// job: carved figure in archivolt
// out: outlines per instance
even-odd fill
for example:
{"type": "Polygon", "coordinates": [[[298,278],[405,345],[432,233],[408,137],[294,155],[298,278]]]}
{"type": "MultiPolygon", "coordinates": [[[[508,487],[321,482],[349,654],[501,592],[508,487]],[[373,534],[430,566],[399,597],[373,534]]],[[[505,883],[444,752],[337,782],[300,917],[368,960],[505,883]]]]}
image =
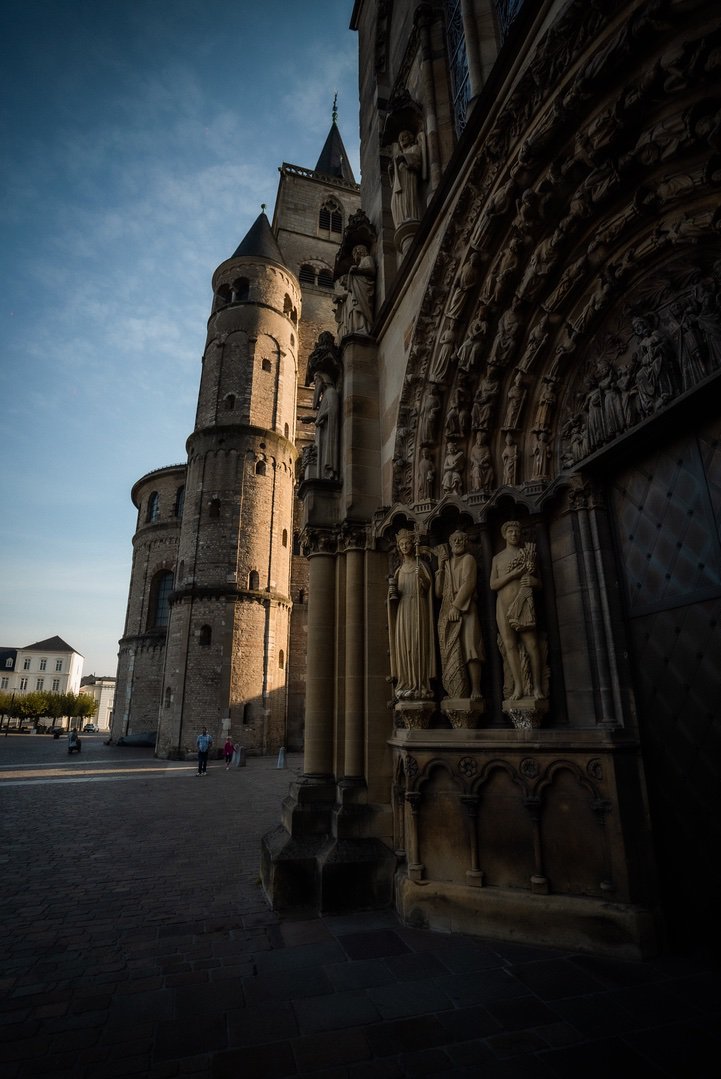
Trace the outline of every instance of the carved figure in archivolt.
{"type": "Polygon", "coordinates": [[[454,388],[446,417],[445,432],[448,438],[466,437],[470,431],[471,414],[468,404],[468,396],[464,385],[460,384],[454,388]]]}
{"type": "Polygon", "coordinates": [[[429,448],[425,447],[421,449],[421,454],[418,465],[417,498],[418,501],[426,501],[433,498],[436,471],[434,462],[429,448]]]}
{"type": "Polygon", "coordinates": [[[441,407],[440,390],[436,384],[431,383],[428,389],[421,408],[418,433],[420,445],[435,445],[437,440],[441,407]]]}
{"type": "Polygon", "coordinates": [[[435,593],[441,600],[438,629],[442,671],[442,685],[450,698],[481,700],[481,673],[484,654],[476,601],[477,575],[477,561],[467,549],[468,537],[463,531],[456,531],[449,537],[450,551],[444,544],[435,550],[440,564],[435,576],[435,593]]]}
{"type": "Polygon", "coordinates": [[[424,172],[423,135],[415,137],[412,132],[405,130],[400,132],[397,143],[393,144],[392,159],[389,169],[391,184],[391,214],[396,229],[407,222],[418,221],[421,215],[420,196],[420,185],[424,172]]]}
{"type": "Polygon", "coordinates": [[[458,367],[467,373],[475,367],[484,344],[485,337],[488,331],[488,310],[485,305],[481,305],[476,316],[470,324],[466,337],[458,349],[458,367]]]}
{"type": "Polygon", "coordinates": [[[514,486],[517,480],[518,447],[509,431],[505,437],[505,445],[502,453],[503,471],[503,481],[504,485],[514,486]]]}
{"type": "Polygon", "coordinates": [[[456,320],[460,318],[465,308],[474,287],[480,279],[480,255],[473,250],[464,265],[453,289],[446,313],[449,318],[456,320]]]}
{"type": "Polygon", "coordinates": [[[638,396],[639,408],[643,416],[648,416],[670,401],[674,394],[674,385],[671,358],[668,342],[664,334],[652,325],[650,318],[645,316],[636,316],[632,321],[634,332],[638,339],[637,366],[635,381],[638,396]]]}
{"type": "Polygon", "coordinates": [[[556,397],[554,385],[554,380],[544,377],[543,380],[543,386],[539,400],[533,427],[534,431],[548,430],[556,402],[556,397]]]}
{"type": "Polygon", "coordinates": [[[540,479],[547,478],[549,474],[551,457],[551,451],[548,445],[548,433],[544,430],[539,430],[536,436],[536,444],[532,452],[533,464],[533,475],[534,479],[540,479]]]}
{"type": "Polygon", "coordinates": [[[502,526],[501,533],[506,545],[492,560],[490,586],[497,594],[496,609],[499,646],[507,674],[506,683],[511,701],[528,697],[539,700],[545,698],[541,642],[536,620],[534,590],[541,588],[542,583],[537,574],[536,544],[521,545],[521,523],[512,519],[502,526]]]}
{"type": "Polygon", "coordinates": [[[471,490],[476,491],[490,490],[494,483],[494,472],[491,452],[488,443],[488,435],[480,429],[476,434],[475,441],[470,451],[471,473],[471,490]]]}
{"type": "Polygon", "coordinates": [[[526,391],[523,371],[519,369],[514,374],[512,382],[507,394],[507,403],[506,412],[502,426],[504,430],[512,430],[517,429],[522,408],[526,395],[526,391]]]}
{"type": "Polygon", "coordinates": [[[443,384],[456,351],[454,326],[449,326],[441,334],[438,349],[431,362],[428,376],[430,383],[443,384]]]}
{"type": "Polygon", "coordinates": [[[695,296],[697,303],[697,320],[702,339],[707,360],[711,369],[721,367],[721,304],[719,300],[719,285],[711,278],[704,278],[697,285],[695,289],[695,296]]]}
{"type": "Polygon", "coordinates": [[[471,418],[473,430],[489,430],[491,419],[500,387],[495,369],[489,366],[485,375],[480,381],[474,397],[471,418]]]}
{"type": "Polygon", "coordinates": [[[433,574],[420,554],[414,533],[403,528],[397,535],[397,549],[401,559],[400,565],[389,580],[388,608],[391,672],[396,700],[432,700],[433,694],[430,682],[436,676],[436,654],[433,606],[433,574]]]}
{"type": "Polygon", "coordinates": [[[463,491],[463,474],[465,470],[466,461],[465,452],[455,440],[448,440],[443,466],[442,487],[445,494],[461,495],[463,491]]]}

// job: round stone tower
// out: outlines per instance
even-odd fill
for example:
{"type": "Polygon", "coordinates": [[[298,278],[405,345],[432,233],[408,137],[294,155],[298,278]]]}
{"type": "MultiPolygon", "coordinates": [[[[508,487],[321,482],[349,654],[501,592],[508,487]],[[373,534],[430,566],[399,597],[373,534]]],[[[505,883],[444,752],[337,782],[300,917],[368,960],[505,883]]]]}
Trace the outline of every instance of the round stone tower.
{"type": "Polygon", "coordinates": [[[232,257],[220,265],[213,276],[214,299],[204,355],[195,428],[187,443],[188,457],[186,491],[165,658],[157,751],[160,756],[181,756],[193,748],[201,726],[206,724],[218,747],[228,733],[251,752],[272,752],[285,743],[286,683],[290,613],[290,577],[295,460],[294,431],[296,408],[298,323],[300,312],[300,285],[286,266],[265,214],[261,213],[232,257]]]}

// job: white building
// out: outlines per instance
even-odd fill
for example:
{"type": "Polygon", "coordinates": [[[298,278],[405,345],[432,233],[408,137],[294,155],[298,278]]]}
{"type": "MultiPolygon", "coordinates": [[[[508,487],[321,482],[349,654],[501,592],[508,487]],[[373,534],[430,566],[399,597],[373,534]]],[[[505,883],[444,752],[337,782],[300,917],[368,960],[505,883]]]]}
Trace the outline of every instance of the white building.
{"type": "Polygon", "coordinates": [[[82,683],[80,687],[80,692],[92,696],[97,704],[96,716],[94,721],[101,731],[109,730],[112,722],[116,681],[115,677],[97,677],[92,674],[82,679],[82,683]]]}
{"type": "Polygon", "coordinates": [[[79,692],[84,658],[57,635],[16,650],[5,648],[2,652],[4,666],[0,673],[0,690],[18,693],[41,691],[57,693],[79,692]]]}

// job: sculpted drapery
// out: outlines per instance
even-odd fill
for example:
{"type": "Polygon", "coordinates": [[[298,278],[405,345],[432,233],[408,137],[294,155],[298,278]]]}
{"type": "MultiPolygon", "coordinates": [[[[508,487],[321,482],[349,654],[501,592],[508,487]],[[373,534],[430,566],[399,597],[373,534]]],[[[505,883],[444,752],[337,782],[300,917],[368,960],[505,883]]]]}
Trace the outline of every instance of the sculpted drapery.
{"type": "Polygon", "coordinates": [[[430,569],[418,555],[413,533],[404,529],[397,535],[397,545],[402,561],[389,583],[388,605],[391,670],[396,700],[430,700],[434,695],[429,681],[436,675],[436,661],[433,604],[433,579],[430,569]]]}

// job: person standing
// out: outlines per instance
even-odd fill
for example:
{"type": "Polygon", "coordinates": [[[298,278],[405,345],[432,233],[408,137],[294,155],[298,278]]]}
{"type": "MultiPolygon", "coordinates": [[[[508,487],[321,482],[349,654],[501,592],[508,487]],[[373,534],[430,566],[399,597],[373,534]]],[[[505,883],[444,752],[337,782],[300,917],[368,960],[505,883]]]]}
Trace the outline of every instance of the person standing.
{"type": "Polygon", "coordinates": [[[213,742],[212,736],[208,732],[206,726],[203,726],[201,733],[197,738],[196,742],[198,751],[198,775],[203,775],[207,774],[207,763],[209,750],[213,742]]]}
{"type": "Polygon", "coordinates": [[[228,734],[224,746],[224,755],[226,767],[228,771],[234,752],[234,745],[229,735],[228,734]]]}

